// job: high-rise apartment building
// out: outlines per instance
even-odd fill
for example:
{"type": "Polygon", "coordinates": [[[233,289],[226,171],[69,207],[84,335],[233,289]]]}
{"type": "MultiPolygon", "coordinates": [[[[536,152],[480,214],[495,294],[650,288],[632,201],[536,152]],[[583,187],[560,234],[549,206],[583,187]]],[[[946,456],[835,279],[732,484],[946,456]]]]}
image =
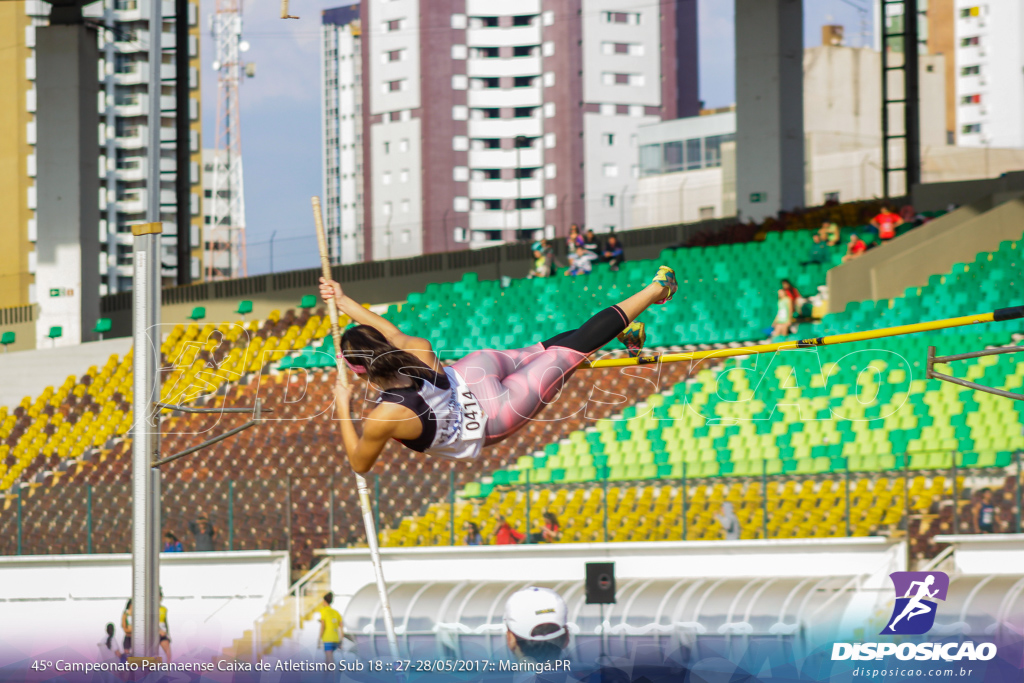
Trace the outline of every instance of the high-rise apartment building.
{"type": "Polygon", "coordinates": [[[357,4],[323,11],[322,16],[322,68],[324,217],[325,229],[332,260],[337,263],[350,263],[364,260],[362,195],[363,190],[362,109],[362,63],[360,9],[357,4]]]}
{"type": "MultiPolygon", "coordinates": [[[[344,40],[327,23],[353,26],[354,17],[324,14],[325,195],[340,197],[340,234],[363,237],[363,259],[395,258],[545,234],[564,234],[570,223],[587,224],[599,231],[629,228],[627,204],[636,184],[636,128],[651,122],[698,114],[696,0],[651,3],[639,0],[393,0],[358,5],[358,34],[344,40]],[[362,209],[362,220],[344,215],[346,203],[362,209]],[[361,124],[347,144],[338,129],[361,124]],[[352,179],[349,203],[343,190],[330,187],[352,179]],[[351,79],[344,88],[339,73],[346,70],[351,79]]],[[[358,250],[342,250],[343,255],[358,259],[358,250]]]]}
{"type": "MultiPolygon", "coordinates": [[[[99,176],[98,223],[100,294],[131,290],[132,224],[144,222],[147,200],[146,171],[150,156],[147,143],[149,2],[142,0],[100,0],[83,8],[87,23],[95,27],[99,58],[96,71],[99,81],[98,109],[100,128],[95,167],[99,176]]],[[[36,27],[47,26],[51,4],[37,0],[0,3],[0,119],[4,147],[0,159],[0,205],[11,208],[0,217],[0,242],[16,246],[0,256],[0,306],[39,303],[45,308],[53,283],[46,283],[47,294],[36,291],[35,244],[39,228],[37,224],[36,112],[36,27]]],[[[164,2],[162,121],[163,144],[159,159],[162,174],[161,201],[164,226],[163,278],[172,283],[179,267],[175,246],[178,221],[175,199],[175,57],[174,2],[164,2]]],[[[198,0],[188,0],[190,99],[192,213],[186,220],[193,248],[191,262],[183,265],[197,278],[201,276],[200,214],[201,198],[198,0]]]]}
{"type": "Polygon", "coordinates": [[[959,146],[1010,148],[1024,148],[1024,0],[954,0],[954,18],[956,125],[956,139],[959,146]]]}

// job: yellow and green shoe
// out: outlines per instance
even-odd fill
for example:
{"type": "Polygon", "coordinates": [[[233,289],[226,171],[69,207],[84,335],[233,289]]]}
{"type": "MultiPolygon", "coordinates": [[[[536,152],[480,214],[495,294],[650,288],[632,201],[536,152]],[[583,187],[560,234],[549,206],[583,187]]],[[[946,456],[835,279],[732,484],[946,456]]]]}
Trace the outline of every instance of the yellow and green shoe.
{"type": "Polygon", "coordinates": [[[627,326],[616,338],[626,346],[630,357],[638,357],[641,353],[644,347],[646,339],[645,324],[641,322],[635,321],[627,326]]]}
{"type": "Polygon", "coordinates": [[[674,270],[668,266],[662,264],[652,282],[660,285],[670,290],[668,296],[654,303],[663,304],[671,300],[678,289],[678,286],[674,270]]]}

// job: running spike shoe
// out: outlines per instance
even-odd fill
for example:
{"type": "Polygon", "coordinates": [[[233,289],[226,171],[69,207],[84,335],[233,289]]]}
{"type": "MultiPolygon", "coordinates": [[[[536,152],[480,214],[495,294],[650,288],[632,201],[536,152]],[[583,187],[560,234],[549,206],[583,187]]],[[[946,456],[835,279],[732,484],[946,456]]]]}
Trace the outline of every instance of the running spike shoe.
{"type": "Polygon", "coordinates": [[[627,326],[616,338],[626,346],[630,357],[638,357],[641,353],[644,347],[646,339],[645,324],[642,322],[634,321],[627,326]]]}
{"type": "Polygon", "coordinates": [[[669,293],[667,297],[656,302],[656,304],[664,304],[671,300],[678,289],[678,286],[674,270],[668,266],[662,265],[653,280],[651,281],[669,289],[669,293]]]}

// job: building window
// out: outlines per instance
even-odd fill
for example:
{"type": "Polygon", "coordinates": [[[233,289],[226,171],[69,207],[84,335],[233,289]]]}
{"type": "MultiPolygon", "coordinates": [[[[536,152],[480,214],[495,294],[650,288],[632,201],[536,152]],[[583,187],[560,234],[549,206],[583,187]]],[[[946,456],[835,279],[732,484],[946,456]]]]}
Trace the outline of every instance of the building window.
{"type": "Polygon", "coordinates": [[[486,17],[474,17],[471,19],[471,23],[474,28],[480,27],[481,28],[493,28],[499,26],[499,19],[495,16],[488,16],[486,17]]]}
{"type": "Polygon", "coordinates": [[[492,77],[488,78],[472,78],[471,83],[473,89],[495,89],[500,87],[500,79],[496,77],[492,77]]]}
{"type": "Polygon", "coordinates": [[[972,95],[966,95],[961,98],[961,104],[967,105],[974,104],[980,104],[981,100],[981,94],[974,94],[972,95]]]}
{"type": "Polygon", "coordinates": [[[499,211],[502,209],[502,201],[499,199],[486,199],[484,200],[477,200],[473,202],[473,206],[474,210],[499,211]]]}
{"type": "Polygon", "coordinates": [[[534,177],[539,169],[537,168],[519,168],[515,169],[514,176],[518,179],[530,179],[534,177]]]}
{"type": "Polygon", "coordinates": [[[401,209],[402,213],[408,213],[410,210],[410,201],[407,199],[403,199],[401,202],[401,209]]]}
{"type": "Polygon", "coordinates": [[[392,213],[392,203],[388,201],[383,203],[383,214],[386,216],[390,216],[392,213]]]}
{"type": "Polygon", "coordinates": [[[387,185],[391,185],[391,171],[385,171],[382,175],[382,184],[387,185]]]}
{"type": "Polygon", "coordinates": [[[534,81],[536,77],[532,76],[519,76],[514,78],[513,87],[518,88],[528,87],[532,86],[534,81]]]}
{"type": "Polygon", "coordinates": [[[500,108],[481,108],[474,111],[479,115],[473,118],[494,119],[500,118],[500,108]]]}
{"type": "Polygon", "coordinates": [[[404,83],[405,79],[399,79],[386,82],[385,87],[386,92],[396,92],[400,91],[404,89],[404,83]]]}
{"type": "Polygon", "coordinates": [[[602,13],[605,23],[638,25],[640,22],[640,14],[632,12],[618,12],[611,11],[602,13]]]}
{"type": "Polygon", "coordinates": [[[500,49],[497,47],[476,47],[471,49],[471,57],[479,59],[485,59],[500,58],[500,49]]]}
{"type": "Polygon", "coordinates": [[[612,133],[606,133],[602,135],[605,146],[613,146],[615,141],[615,135],[612,133]]]}
{"type": "Polygon", "coordinates": [[[702,138],[690,139],[686,141],[686,170],[694,170],[702,168],[703,164],[702,143],[702,138]]]}
{"type": "Polygon", "coordinates": [[[409,169],[402,169],[399,175],[399,179],[402,184],[408,182],[409,176],[409,169]]]}
{"type": "Polygon", "coordinates": [[[533,22],[536,15],[519,15],[513,17],[513,26],[530,26],[533,22]]]}
{"type": "Polygon", "coordinates": [[[526,57],[531,56],[534,52],[537,46],[515,46],[513,49],[513,57],[526,57]]]}
{"type": "Polygon", "coordinates": [[[962,66],[961,72],[961,76],[980,75],[981,66],[979,65],[962,66]]]}
{"type": "Polygon", "coordinates": [[[514,140],[514,148],[531,148],[533,145],[533,138],[525,136],[517,136],[514,140]]]}
{"type": "Polygon", "coordinates": [[[714,219],[714,206],[707,206],[705,207],[700,207],[699,212],[699,217],[701,220],[714,219]]]}
{"type": "Polygon", "coordinates": [[[962,127],[962,134],[972,134],[981,132],[981,123],[974,123],[972,124],[967,124],[962,127]]]}
{"type": "Polygon", "coordinates": [[[514,118],[528,118],[533,116],[536,109],[536,107],[516,107],[514,110],[514,118]]]}
{"type": "Polygon", "coordinates": [[[602,205],[606,208],[615,208],[615,194],[605,194],[603,196],[602,205]]]}
{"type": "Polygon", "coordinates": [[[408,152],[409,148],[409,140],[406,138],[402,138],[399,143],[399,151],[403,153],[408,152]]]}
{"type": "Polygon", "coordinates": [[[496,180],[501,178],[501,169],[479,169],[474,171],[474,179],[487,180],[496,180]]]}
{"type": "Polygon", "coordinates": [[[604,163],[602,169],[603,167],[603,176],[611,178],[618,177],[618,168],[617,164],[611,163],[604,163]]]}
{"type": "Polygon", "coordinates": [[[403,54],[404,50],[399,49],[397,50],[393,50],[386,52],[386,62],[395,62],[403,60],[403,54]]]}
{"type": "Polygon", "coordinates": [[[602,82],[606,85],[627,85],[642,86],[644,83],[644,78],[642,74],[616,73],[606,72],[602,74],[602,82]]]}
{"type": "Polygon", "coordinates": [[[485,138],[480,140],[483,149],[501,149],[501,138],[485,138]]]}
{"type": "Polygon", "coordinates": [[[961,46],[964,47],[976,46],[980,44],[980,36],[971,36],[969,37],[965,37],[961,39],[961,46]]]}
{"type": "Polygon", "coordinates": [[[394,20],[390,20],[384,23],[384,28],[385,32],[392,32],[399,31],[401,28],[402,19],[396,19],[394,20]]]}

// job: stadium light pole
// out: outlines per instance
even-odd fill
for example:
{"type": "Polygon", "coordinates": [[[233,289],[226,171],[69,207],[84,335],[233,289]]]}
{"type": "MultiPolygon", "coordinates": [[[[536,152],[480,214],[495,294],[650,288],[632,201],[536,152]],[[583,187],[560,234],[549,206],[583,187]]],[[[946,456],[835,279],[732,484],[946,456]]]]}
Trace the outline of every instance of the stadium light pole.
{"type": "Polygon", "coordinates": [[[160,480],[159,471],[151,466],[157,458],[157,413],[154,404],[157,400],[160,347],[161,232],[161,135],[162,55],[161,40],[163,20],[161,0],[150,0],[149,49],[147,184],[147,223],[133,226],[133,418],[132,465],[133,510],[132,519],[132,597],[133,655],[137,657],[154,657],[158,648],[159,568],[158,561],[160,480]]]}

